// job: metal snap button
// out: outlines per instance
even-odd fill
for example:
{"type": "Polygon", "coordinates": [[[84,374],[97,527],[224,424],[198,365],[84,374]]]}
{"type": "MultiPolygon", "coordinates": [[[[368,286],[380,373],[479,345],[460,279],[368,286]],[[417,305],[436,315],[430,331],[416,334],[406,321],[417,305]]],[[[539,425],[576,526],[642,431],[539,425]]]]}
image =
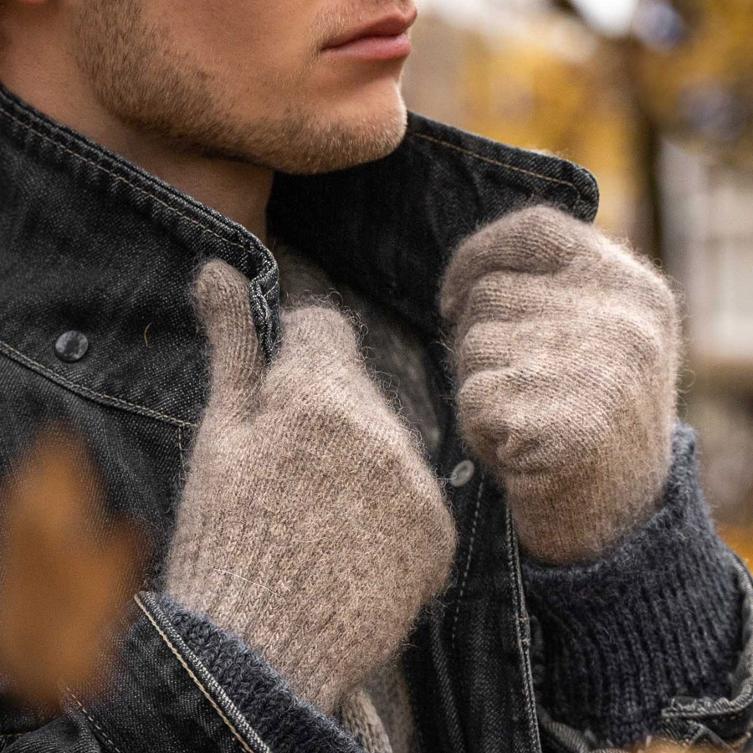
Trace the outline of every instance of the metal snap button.
{"type": "Polygon", "coordinates": [[[79,361],[87,352],[89,344],[86,335],[79,331],[72,330],[64,333],[59,336],[55,344],[55,353],[60,360],[71,363],[79,361]]]}
{"type": "Polygon", "coordinates": [[[456,465],[449,478],[450,485],[457,488],[465,485],[471,480],[475,472],[475,464],[469,459],[465,459],[456,465]]]}

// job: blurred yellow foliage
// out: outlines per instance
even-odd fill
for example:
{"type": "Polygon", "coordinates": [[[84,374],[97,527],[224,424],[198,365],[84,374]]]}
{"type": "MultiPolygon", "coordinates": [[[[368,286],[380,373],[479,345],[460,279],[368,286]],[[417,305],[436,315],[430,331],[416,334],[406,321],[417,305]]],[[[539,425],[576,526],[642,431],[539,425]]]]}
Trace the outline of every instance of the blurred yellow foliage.
{"type": "Polygon", "coordinates": [[[720,525],[719,530],[720,534],[725,541],[740,557],[744,559],[749,566],[753,565],[753,525],[720,525]]]}
{"type": "Polygon", "coordinates": [[[613,47],[577,21],[557,13],[542,12],[521,17],[507,29],[492,32],[450,26],[437,17],[424,17],[414,36],[418,50],[406,91],[411,107],[439,119],[445,119],[477,133],[516,146],[553,152],[586,166],[598,177],[603,197],[599,221],[608,230],[624,236],[635,228],[637,207],[643,192],[642,166],[638,164],[641,133],[630,92],[619,83],[624,74],[620,58],[613,47]]]}
{"type": "Polygon", "coordinates": [[[658,39],[652,45],[650,36],[638,60],[637,69],[646,104],[662,128],[702,147],[714,149],[720,157],[753,164],[753,12],[752,0],[674,0],[673,5],[677,12],[673,39],[658,39]]]}
{"type": "Polygon", "coordinates": [[[469,124],[472,129],[515,145],[554,152],[584,165],[596,174],[607,199],[600,216],[601,225],[614,232],[625,232],[633,221],[632,213],[640,190],[638,167],[635,162],[635,147],[638,136],[630,99],[617,83],[620,79],[619,62],[610,46],[573,23],[542,16],[537,22],[541,30],[537,36],[523,35],[508,37],[500,45],[470,44],[466,60],[466,72],[469,124]],[[568,54],[567,48],[577,49],[579,54],[568,54]],[[557,44],[551,40],[558,28],[557,44]]]}

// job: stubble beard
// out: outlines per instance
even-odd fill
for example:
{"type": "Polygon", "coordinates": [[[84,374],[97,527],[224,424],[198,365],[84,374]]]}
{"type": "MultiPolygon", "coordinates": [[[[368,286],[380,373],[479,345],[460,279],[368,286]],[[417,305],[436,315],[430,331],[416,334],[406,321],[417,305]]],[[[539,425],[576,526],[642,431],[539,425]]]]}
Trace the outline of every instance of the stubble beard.
{"type": "MultiPolygon", "coordinates": [[[[208,156],[241,161],[288,173],[311,174],[341,169],[378,159],[394,151],[404,136],[407,123],[407,111],[401,96],[396,97],[397,105],[381,112],[377,118],[366,115],[359,119],[340,120],[323,117],[291,101],[280,115],[270,116],[267,112],[273,110],[260,101],[258,114],[242,123],[232,112],[223,94],[223,82],[214,79],[171,45],[162,29],[150,27],[144,20],[140,0],[92,0],[82,5],[76,24],[76,60],[87,77],[99,102],[110,114],[129,126],[173,145],[176,149],[208,156]]],[[[299,82],[280,76],[263,88],[268,92],[300,91],[299,82]]]]}

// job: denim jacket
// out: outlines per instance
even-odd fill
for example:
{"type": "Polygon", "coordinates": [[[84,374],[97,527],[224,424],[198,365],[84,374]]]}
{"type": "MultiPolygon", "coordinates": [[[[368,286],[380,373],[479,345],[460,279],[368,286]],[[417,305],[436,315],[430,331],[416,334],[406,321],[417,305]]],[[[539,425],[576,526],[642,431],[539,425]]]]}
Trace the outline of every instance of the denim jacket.
{"type": "MultiPolygon", "coordinates": [[[[280,335],[278,271],[270,252],[249,232],[94,143],[43,116],[0,87],[0,474],[6,474],[41,426],[59,421],[86,438],[105,479],[110,512],[135,516],[149,533],[154,555],[144,589],[133,600],[112,671],[115,680],[107,694],[92,696],[84,688],[66,689],[64,713],[51,719],[0,698],[0,748],[9,751],[141,752],[360,753],[360,745],[331,720],[294,695],[270,666],[241,641],[161,595],[161,567],[172,534],[188,449],[206,397],[207,366],[204,340],[191,304],[190,289],[197,266],[210,256],[224,259],[246,275],[255,324],[267,358],[274,354],[280,335]],[[73,349],[55,345],[66,331],[73,349]]],[[[432,460],[439,475],[446,478],[460,536],[454,581],[441,604],[425,610],[403,656],[422,753],[537,753],[543,749],[579,753],[602,745],[571,719],[555,718],[534,675],[545,654],[538,646],[547,639],[544,622],[529,617],[520,555],[503,493],[471,458],[458,437],[452,401],[452,381],[440,342],[436,295],[443,268],[460,239],[503,213],[531,202],[549,202],[589,222],[598,210],[596,183],[586,171],[558,158],[511,148],[411,114],[405,142],[388,158],[340,172],[308,177],[277,176],[268,215],[272,232],[319,261],[333,278],[361,289],[403,317],[425,340],[427,365],[443,404],[441,447],[432,460]]],[[[685,743],[707,741],[738,748],[748,739],[753,706],[753,647],[750,642],[751,584],[745,568],[734,562],[734,588],[740,602],[742,635],[728,639],[736,657],[729,697],[671,698],[667,702],[655,732],[685,743]]],[[[684,494],[697,498],[690,439],[678,453],[678,468],[690,478],[684,494]]],[[[542,584],[551,573],[531,574],[542,584]]]]}

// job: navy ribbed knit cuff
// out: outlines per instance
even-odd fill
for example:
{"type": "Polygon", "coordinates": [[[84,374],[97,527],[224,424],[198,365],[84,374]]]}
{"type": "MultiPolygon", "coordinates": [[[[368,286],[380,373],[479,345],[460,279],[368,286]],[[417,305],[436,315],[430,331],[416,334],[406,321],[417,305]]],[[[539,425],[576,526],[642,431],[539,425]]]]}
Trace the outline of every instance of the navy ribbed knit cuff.
{"type": "Polygon", "coordinates": [[[673,463],[664,493],[664,504],[654,517],[603,559],[587,565],[557,568],[524,561],[523,570],[530,610],[541,625],[543,681],[539,690],[542,704],[555,719],[582,730],[590,730],[601,741],[616,745],[635,743],[656,729],[661,710],[673,696],[722,696],[727,693],[741,637],[741,598],[731,554],[716,536],[697,479],[694,432],[687,426],[678,425],[673,440],[673,463]]]}
{"type": "Polygon", "coordinates": [[[360,753],[361,749],[352,738],[340,729],[333,720],[295,694],[286,683],[264,659],[236,636],[216,626],[205,616],[188,610],[163,593],[159,598],[161,606],[178,633],[258,733],[275,753],[293,753],[304,750],[314,753],[360,753]]]}

